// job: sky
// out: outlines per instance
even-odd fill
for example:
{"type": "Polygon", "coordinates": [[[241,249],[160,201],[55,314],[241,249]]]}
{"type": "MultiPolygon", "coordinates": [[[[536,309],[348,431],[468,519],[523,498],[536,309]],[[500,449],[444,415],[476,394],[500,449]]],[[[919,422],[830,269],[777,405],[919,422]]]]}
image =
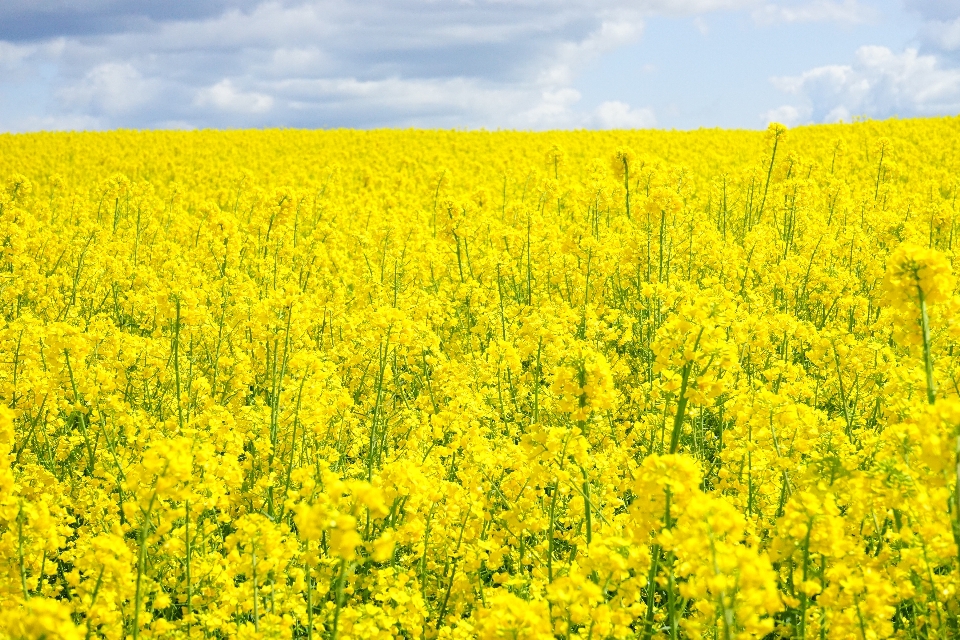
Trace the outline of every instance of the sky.
{"type": "Polygon", "coordinates": [[[773,120],[790,126],[855,119],[960,114],[960,0],[355,0],[0,0],[0,131],[265,127],[340,128],[408,127],[535,130],[585,128],[762,128],[773,120]]]}

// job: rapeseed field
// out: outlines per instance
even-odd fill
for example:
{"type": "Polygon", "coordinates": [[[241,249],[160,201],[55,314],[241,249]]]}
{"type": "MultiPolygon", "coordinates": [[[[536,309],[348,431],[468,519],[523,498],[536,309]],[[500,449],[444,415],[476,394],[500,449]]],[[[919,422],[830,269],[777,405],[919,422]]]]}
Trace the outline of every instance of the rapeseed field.
{"type": "Polygon", "coordinates": [[[960,307],[954,270],[960,179],[960,118],[946,118],[751,131],[641,132],[244,131],[64,133],[0,136],[0,483],[0,634],[15,639],[215,638],[600,640],[608,638],[955,638],[960,632],[960,307]]]}

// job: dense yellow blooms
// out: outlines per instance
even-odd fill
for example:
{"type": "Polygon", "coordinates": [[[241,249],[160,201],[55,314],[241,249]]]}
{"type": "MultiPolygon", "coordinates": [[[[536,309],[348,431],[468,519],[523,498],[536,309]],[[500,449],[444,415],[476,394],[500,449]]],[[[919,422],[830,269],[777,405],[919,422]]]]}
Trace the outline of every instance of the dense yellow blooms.
{"type": "Polygon", "coordinates": [[[960,361],[960,309],[955,272],[960,161],[960,119],[933,119],[745,132],[454,132],[394,131],[128,132],[0,136],[0,544],[0,638],[277,638],[540,639],[950,638],[960,636],[960,361]]]}

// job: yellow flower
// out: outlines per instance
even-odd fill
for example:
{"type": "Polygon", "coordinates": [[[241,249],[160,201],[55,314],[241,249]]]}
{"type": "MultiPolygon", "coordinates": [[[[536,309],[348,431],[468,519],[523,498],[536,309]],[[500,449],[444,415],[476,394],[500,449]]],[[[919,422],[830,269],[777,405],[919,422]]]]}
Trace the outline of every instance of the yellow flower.
{"type": "Polygon", "coordinates": [[[5,609],[0,615],[0,632],[6,637],[27,640],[79,640],[84,637],[84,633],[74,623],[70,615],[70,609],[61,602],[47,598],[32,598],[22,606],[5,609]]]}
{"type": "Polygon", "coordinates": [[[926,248],[908,244],[901,244],[891,253],[887,261],[887,270],[884,286],[887,297],[891,304],[898,307],[915,304],[922,298],[929,305],[941,303],[953,295],[956,285],[951,266],[944,253],[936,249],[926,248]]]}
{"type": "Polygon", "coordinates": [[[495,640],[503,638],[513,640],[539,640],[553,637],[546,601],[526,601],[502,588],[493,590],[488,597],[488,604],[477,612],[477,637],[483,640],[495,640]]]}

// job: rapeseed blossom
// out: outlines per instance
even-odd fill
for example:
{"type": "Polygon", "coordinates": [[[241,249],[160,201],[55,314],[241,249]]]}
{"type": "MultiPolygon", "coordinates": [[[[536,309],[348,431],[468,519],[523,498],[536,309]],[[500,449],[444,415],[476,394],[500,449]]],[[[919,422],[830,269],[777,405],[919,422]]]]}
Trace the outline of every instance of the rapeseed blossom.
{"type": "Polygon", "coordinates": [[[960,465],[960,305],[955,274],[960,119],[952,118],[745,131],[643,132],[252,131],[60,133],[0,137],[0,638],[284,638],[543,639],[949,638],[960,634],[960,465]]]}

